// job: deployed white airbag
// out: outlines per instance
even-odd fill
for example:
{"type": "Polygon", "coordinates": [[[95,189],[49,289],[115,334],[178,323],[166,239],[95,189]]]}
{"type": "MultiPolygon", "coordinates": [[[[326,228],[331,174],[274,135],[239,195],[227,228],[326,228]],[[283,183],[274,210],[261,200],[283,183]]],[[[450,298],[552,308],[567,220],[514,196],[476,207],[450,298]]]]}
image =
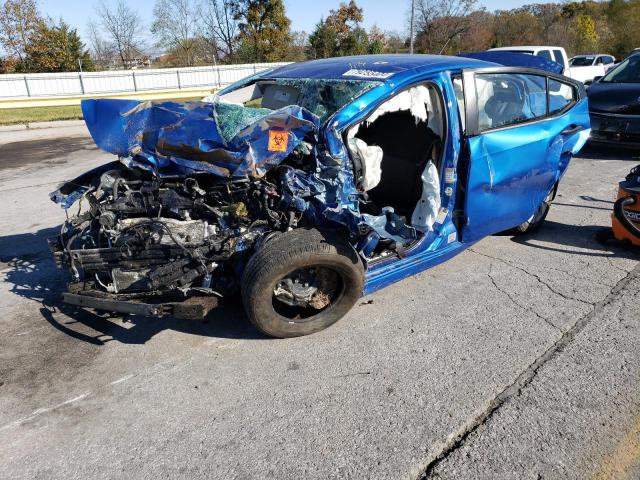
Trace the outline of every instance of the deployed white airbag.
{"type": "Polygon", "coordinates": [[[350,138],[349,142],[351,149],[355,151],[364,164],[365,173],[361,185],[364,191],[369,191],[378,185],[381,179],[381,164],[383,156],[383,151],[381,147],[377,146],[370,146],[365,142],[358,138],[350,138]]]}
{"type": "Polygon", "coordinates": [[[389,100],[378,107],[367,119],[367,123],[372,123],[381,116],[387,113],[401,111],[410,111],[412,115],[416,119],[416,123],[420,121],[426,122],[428,117],[427,105],[430,103],[430,95],[429,88],[423,85],[413,87],[401,92],[389,100]]]}
{"type": "Polygon", "coordinates": [[[421,197],[414,210],[411,219],[411,225],[418,230],[423,232],[428,231],[432,231],[439,211],[441,202],[440,195],[440,184],[438,171],[434,164],[430,159],[421,176],[423,187],[421,197]]]}

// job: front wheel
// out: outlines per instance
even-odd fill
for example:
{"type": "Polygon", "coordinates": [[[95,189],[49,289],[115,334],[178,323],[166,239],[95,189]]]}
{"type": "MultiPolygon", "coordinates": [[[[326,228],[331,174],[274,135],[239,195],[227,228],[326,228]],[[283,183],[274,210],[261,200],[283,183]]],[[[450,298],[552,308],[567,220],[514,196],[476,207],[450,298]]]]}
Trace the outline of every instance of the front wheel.
{"type": "Polygon", "coordinates": [[[281,338],[300,336],[317,332],[333,324],[348,312],[362,294],[364,283],[364,268],[357,253],[345,239],[336,234],[324,233],[314,229],[298,229],[278,235],[264,243],[247,263],[242,282],[242,296],[246,312],[250,320],[259,330],[268,335],[281,338]]]}

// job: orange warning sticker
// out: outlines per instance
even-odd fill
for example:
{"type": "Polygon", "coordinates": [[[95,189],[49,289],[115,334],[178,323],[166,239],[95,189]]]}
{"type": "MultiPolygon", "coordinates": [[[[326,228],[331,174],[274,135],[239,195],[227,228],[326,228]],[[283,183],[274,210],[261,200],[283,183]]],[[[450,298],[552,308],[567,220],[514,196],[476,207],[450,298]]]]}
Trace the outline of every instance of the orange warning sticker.
{"type": "Polygon", "coordinates": [[[269,130],[268,150],[274,152],[286,152],[288,144],[288,131],[278,130],[269,130]]]}

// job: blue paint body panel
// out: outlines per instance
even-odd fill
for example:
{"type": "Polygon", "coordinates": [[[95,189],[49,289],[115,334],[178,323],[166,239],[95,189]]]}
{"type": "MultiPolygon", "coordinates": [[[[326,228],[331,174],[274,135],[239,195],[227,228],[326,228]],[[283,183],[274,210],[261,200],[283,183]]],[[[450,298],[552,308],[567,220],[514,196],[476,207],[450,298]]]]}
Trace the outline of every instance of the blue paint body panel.
{"type": "Polygon", "coordinates": [[[470,165],[465,206],[467,221],[462,233],[462,241],[477,241],[483,237],[512,228],[531,218],[565,172],[571,156],[583,147],[589,132],[589,117],[586,97],[565,114],[535,122],[488,132],[469,138],[470,165]],[[580,130],[570,135],[563,135],[563,131],[573,125],[583,126],[580,130]]]}

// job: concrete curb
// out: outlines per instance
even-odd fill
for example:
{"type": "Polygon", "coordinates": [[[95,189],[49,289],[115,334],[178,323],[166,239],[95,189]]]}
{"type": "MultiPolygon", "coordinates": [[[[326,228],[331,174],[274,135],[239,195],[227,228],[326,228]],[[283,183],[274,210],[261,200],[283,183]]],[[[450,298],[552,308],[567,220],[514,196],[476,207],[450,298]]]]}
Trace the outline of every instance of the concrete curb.
{"type": "Polygon", "coordinates": [[[57,121],[35,122],[24,124],[4,125],[0,125],[0,132],[7,132],[42,129],[66,127],[81,126],[85,125],[84,120],[60,120],[62,121],[57,121]]]}

